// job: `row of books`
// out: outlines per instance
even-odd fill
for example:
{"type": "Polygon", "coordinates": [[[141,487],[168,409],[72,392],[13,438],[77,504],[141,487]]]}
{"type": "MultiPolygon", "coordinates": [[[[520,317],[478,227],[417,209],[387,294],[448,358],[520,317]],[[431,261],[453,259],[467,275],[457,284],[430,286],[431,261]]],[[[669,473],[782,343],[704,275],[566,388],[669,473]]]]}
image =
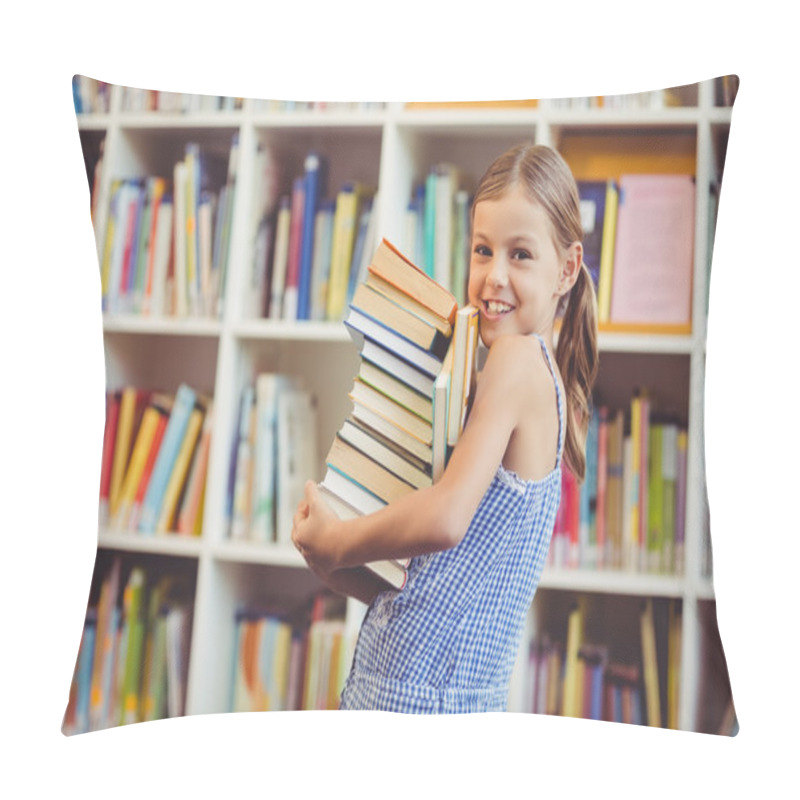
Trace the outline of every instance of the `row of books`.
{"type": "Polygon", "coordinates": [[[171,177],[155,176],[113,180],[101,258],[102,309],[109,314],[129,313],[156,316],[219,316],[222,310],[228,261],[236,179],[238,134],[233,134],[228,162],[201,151],[197,142],[186,143],[184,158],[175,163],[171,177]]]}
{"type": "Polygon", "coordinates": [[[271,113],[312,111],[317,112],[360,112],[381,111],[386,108],[386,103],[379,101],[303,101],[281,100],[256,99],[251,102],[254,113],[271,113]]]}
{"type": "Polygon", "coordinates": [[[615,657],[613,645],[591,642],[586,635],[586,605],[582,597],[570,611],[563,639],[552,639],[546,634],[533,640],[529,646],[525,677],[523,707],[529,712],[678,729],[681,617],[677,602],[672,601],[668,609],[665,636],[658,636],[652,600],[646,600],[639,613],[639,658],[633,658],[629,650],[620,658],[615,657]]]}
{"type": "Polygon", "coordinates": [[[280,196],[274,212],[268,207],[259,222],[255,238],[251,300],[254,315],[272,319],[341,321],[356,286],[363,278],[369,256],[375,245],[377,215],[373,211],[378,196],[374,190],[355,181],[342,184],[334,200],[327,195],[328,162],[326,156],[311,151],[304,160],[304,174],[293,179],[291,193],[280,196]]]}
{"type": "Polygon", "coordinates": [[[192,611],[185,584],[172,577],[155,577],[138,565],[130,569],[124,584],[121,561],[118,556],[102,582],[97,603],[88,607],[62,728],[66,736],[162,718],[183,716],[185,704],[192,611]]]}
{"type": "Polygon", "coordinates": [[[688,333],[691,329],[691,312],[696,190],[694,179],[691,175],[636,174],[620,176],[619,181],[578,181],[584,237],[584,260],[593,279],[597,293],[599,326],[638,326],[654,332],[688,333]]]}
{"type": "Polygon", "coordinates": [[[257,711],[334,710],[338,708],[340,695],[351,664],[355,641],[346,631],[343,616],[331,617],[320,611],[320,603],[316,601],[309,624],[301,624],[275,612],[245,607],[237,611],[235,623],[234,660],[230,707],[232,712],[257,711]]]}
{"type": "Polygon", "coordinates": [[[99,526],[151,535],[175,532],[185,535],[201,535],[211,435],[213,402],[186,384],[181,384],[174,395],[129,387],[107,392],[105,425],[101,467],[99,526]]]}
{"type": "Polygon", "coordinates": [[[469,264],[470,212],[471,198],[468,189],[471,185],[471,181],[462,169],[452,163],[440,162],[431,167],[424,182],[415,186],[406,210],[404,250],[415,263],[439,283],[453,293],[460,308],[466,301],[466,286],[469,264]]]}
{"type": "Polygon", "coordinates": [[[312,479],[318,471],[316,398],[291,377],[273,373],[262,373],[242,389],[237,426],[230,457],[226,498],[226,515],[229,537],[233,540],[291,544],[292,517],[298,504],[303,497],[305,480],[312,479]]]}
{"type": "Polygon", "coordinates": [[[134,87],[123,87],[121,103],[121,110],[128,112],[144,112],[195,113],[242,110],[243,106],[243,98],[239,97],[218,96],[192,93],[183,93],[143,89],[134,87]]]}
{"type": "MultiPolygon", "coordinates": [[[[444,470],[450,450],[460,436],[472,381],[477,339],[477,312],[469,306],[459,311],[454,296],[383,239],[372,257],[365,281],[357,287],[345,323],[360,352],[359,368],[350,393],[352,409],[334,439],[326,458],[326,474],[320,486],[324,497],[342,519],[376,511],[411,492],[432,485],[444,470]]],[[[366,565],[396,588],[404,586],[406,561],[390,560],[366,565]]]]}
{"type": "Polygon", "coordinates": [[[658,109],[666,107],[672,107],[696,105],[696,93],[694,99],[686,90],[686,86],[673,88],[616,95],[558,98],[548,100],[549,107],[557,109],[658,109]]]}
{"type": "Polygon", "coordinates": [[[635,394],[627,412],[602,406],[594,409],[587,437],[587,471],[585,481],[580,485],[566,466],[562,471],[562,495],[547,563],[556,568],[618,569],[634,572],[681,574],[683,570],[685,537],[687,454],[687,430],[674,420],[661,417],[653,411],[653,401],[645,392],[635,394]]]}
{"type": "Polygon", "coordinates": [[[76,114],[93,113],[108,113],[110,109],[111,85],[88,77],[75,74],[72,79],[73,102],[76,114]]]}

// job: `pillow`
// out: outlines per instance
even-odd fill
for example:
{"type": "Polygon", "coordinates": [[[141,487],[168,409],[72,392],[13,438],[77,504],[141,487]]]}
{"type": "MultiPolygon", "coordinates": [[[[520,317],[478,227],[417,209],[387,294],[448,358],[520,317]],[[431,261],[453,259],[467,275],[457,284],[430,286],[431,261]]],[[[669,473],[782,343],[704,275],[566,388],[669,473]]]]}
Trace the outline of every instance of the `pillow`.
{"type": "MultiPolygon", "coordinates": [[[[348,413],[354,369],[364,367],[342,321],[383,236],[465,303],[470,195],[494,156],[520,140],[552,141],[579,182],[586,264],[597,290],[601,355],[583,486],[565,469],[559,511],[543,576],[524,632],[509,692],[509,710],[731,735],[739,730],[716,616],[704,474],[702,406],[708,287],[716,217],[737,78],[731,75],[696,84],[631,95],[500,102],[402,103],[291,102],[157,92],[74,77],[73,89],[97,246],[107,383],[99,495],[100,543],[62,731],[69,735],[155,719],[216,712],[337,708],[365,606],[326,592],[290,544],[291,519],[307,477],[324,478],[328,448],[348,413]]],[[[424,396],[431,388],[393,384],[382,393],[424,396]]]]}

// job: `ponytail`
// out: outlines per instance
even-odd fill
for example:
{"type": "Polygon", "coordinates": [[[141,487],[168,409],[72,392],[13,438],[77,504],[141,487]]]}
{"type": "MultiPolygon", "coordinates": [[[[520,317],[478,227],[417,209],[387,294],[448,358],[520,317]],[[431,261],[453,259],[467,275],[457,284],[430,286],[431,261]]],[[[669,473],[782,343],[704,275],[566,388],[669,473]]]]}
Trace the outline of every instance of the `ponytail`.
{"type": "Polygon", "coordinates": [[[592,391],[598,368],[597,321],[597,302],[593,282],[586,266],[583,262],[575,283],[570,291],[566,309],[562,319],[556,351],[556,359],[564,384],[566,399],[566,413],[567,419],[564,456],[567,466],[582,483],[585,478],[586,468],[586,441],[592,409],[591,401],[592,391]]]}

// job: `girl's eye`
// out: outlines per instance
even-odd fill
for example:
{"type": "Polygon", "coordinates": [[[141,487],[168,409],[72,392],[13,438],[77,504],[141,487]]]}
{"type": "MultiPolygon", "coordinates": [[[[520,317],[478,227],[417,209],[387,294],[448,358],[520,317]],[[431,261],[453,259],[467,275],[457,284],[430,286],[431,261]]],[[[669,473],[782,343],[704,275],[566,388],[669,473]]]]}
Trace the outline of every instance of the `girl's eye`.
{"type": "Polygon", "coordinates": [[[491,251],[487,246],[479,244],[474,247],[474,254],[482,256],[487,256],[491,255],[491,251]]]}
{"type": "Polygon", "coordinates": [[[531,259],[531,255],[529,251],[520,249],[513,252],[512,257],[516,260],[526,260],[531,259]]]}

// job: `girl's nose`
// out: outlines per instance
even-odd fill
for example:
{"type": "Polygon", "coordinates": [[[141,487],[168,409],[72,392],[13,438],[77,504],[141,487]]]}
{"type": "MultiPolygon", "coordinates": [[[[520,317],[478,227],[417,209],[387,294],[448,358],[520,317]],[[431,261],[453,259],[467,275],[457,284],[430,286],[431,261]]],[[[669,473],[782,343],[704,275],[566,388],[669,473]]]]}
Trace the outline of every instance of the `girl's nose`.
{"type": "Polygon", "coordinates": [[[490,269],[487,276],[487,282],[494,287],[502,288],[508,283],[508,272],[505,264],[501,258],[495,258],[492,262],[490,269]]]}

